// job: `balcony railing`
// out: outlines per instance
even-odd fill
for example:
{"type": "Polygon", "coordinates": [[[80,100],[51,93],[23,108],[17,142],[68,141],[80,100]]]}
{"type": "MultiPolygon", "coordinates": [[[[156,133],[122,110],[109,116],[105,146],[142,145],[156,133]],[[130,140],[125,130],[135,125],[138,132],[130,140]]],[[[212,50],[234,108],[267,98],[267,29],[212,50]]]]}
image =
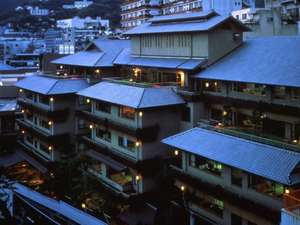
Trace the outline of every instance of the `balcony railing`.
{"type": "Polygon", "coordinates": [[[272,139],[272,137],[269,137],[258,134],[252,134],[245,132],[247,131],[238,130],[234,128],[230,127],[226,127],[217,125],[211,125],[209,121],[207,121],[203,120],[198,123],[199,127],[228,135],[233,136],[252,141],[257,142],[268,145],[284,149],[292,150],[293,151],[300,152],[300,146],[296,144],[290,144],[283,141],[277,140],[272,139]]]}
{"type": "Polygon", "coordinates": [[[284,209],[289,212],[298,216],[300,216],[300,190],[295,190],[297,191],[291,191],[291,193],[287,194],[284,195],[283,201],[284,205],[284,209]]]}

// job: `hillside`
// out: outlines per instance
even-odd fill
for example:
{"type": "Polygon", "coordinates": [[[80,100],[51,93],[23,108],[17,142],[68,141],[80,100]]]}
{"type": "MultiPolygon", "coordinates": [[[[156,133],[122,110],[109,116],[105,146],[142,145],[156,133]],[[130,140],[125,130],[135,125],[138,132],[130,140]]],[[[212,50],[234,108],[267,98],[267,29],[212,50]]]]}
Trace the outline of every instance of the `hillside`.
{"type": "Polygon", "coordinates": [[[103,18],[110,19],[111,21],[111,26],[115,27],[119,26],[120,18],[120,4],[121,0],[94,0],[95,4],[94,4],[87,8],[80,10],[66,10],[62,9],[62,5],[65,4],[72,3],[74,0],[51,0],[46,2],[42,2],[35,0],[0,0],[0,24],[4,24],[8,22],[12,22],[18,27],[22,24],[28,23],[33,24],[37,23],[44,24],[48,23],[53,24],[53,20],[60,19],[69,18],[75,16],[81,16],[79,17],[89,16],[93,17],[100,16],[103,18]],[[14,8],[21,5],[30,5],[43,7],[52,10],[55,12],[51,17],[43,18],[44,21],[39,20],[31,16],[26,13],[15,12],[14,8]]]}

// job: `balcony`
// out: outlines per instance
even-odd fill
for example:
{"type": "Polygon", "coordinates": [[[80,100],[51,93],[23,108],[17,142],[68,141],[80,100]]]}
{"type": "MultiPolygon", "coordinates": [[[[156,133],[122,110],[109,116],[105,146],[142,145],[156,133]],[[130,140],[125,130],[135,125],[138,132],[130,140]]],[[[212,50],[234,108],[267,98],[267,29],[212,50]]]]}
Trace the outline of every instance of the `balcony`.
{"type": "Polygon", "coordinates": [[[254,132],[249,130],[238,128],[239,127],[224,126],[218,123],[213,124],[213,122],[209,121],[199,121],[199,126],[204,129],[212,130],[217,132],[225,134],[256,142],[284,149],[292,150],[293,151],[300,152],[300,145],[290,143],[282,139],[266,134],[264,134],[260,132],[254,132]]]}
{"type": "Polygon", "coordinates": [[[66,120],[69,114],[69,109],[66,108],[66,109],[53,110],[47,107],[43,107],[41,104],[26,100],[27,99],[19,98],[17,102],[21,107],[22,109],[29,110],[36,112],[54,121],[59,121],[61,122],[66,120]]]}
{"type": "Polygon", "coordinates": [[[299,225],[300,223],[300,190],[296,190],[284,195],[284,207],[281,212],[281,225],[299,225]]]}
{"type": "Polygon", "coordinates": [[[143,142],[152,142],[156,140],[160,128],[158,124],[149,127],[141,128],[136,128],[127,126],[114,120],[101,117],[94,114],[88,111],[77,111],[76,113],[78,117],[84,118],[86,120],[90,122],[103,125],[106,128],[110,128],[121,132],[135,137],[143,142]]]}
{"type": "Polygon", "coordinates": [[[37,127],[31,126],[33,125],[27,122],[23,119],[18,119],[16,120],[21,129],[25,129],[24,130],[29,132],[40,138],[40,139],[49,143],[55,143],[60,144],[58,143],[63,143],[65,144],[69,142],[69,135],[67,134],[53,135],[46,132],[42,130],[37,127]]]}

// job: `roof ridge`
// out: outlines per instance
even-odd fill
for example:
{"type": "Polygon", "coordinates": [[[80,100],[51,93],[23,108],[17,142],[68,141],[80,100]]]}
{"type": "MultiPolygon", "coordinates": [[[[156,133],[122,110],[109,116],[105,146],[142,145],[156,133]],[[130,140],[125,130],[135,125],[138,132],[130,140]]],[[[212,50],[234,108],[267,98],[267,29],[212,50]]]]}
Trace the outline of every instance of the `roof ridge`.
{"type": "Polygon", "coordinates": [[[137,106],[137,108],[140,108],[140,106],[142,102],[142,100],[144,96],[146,89],[147,88],[143,88],[143,92],[139,103],[137,106]]]}
{"type": "Polygon", "coordinates": [[[57,84],[59,80],[56,80],[54,84],[52,86],[47,92],[47,94],[51,93],[49,92],[52,91],[57,84]]]}
{"type": "Polygon", "coordinates": [[[258,142],[246,139],[240,137],[234,136],[227,134],[216,131],[210,130],[204,128],[198,127],[192,128],[194,129],[199,129],[205,131],[203,132],[212,133],[217,133],[219,135],[225,136],[232,139],[238,139],[242,141],[256,145],[265,146],[272,149],[284,152],[288,154],[298,155],[300,158],[300,153],[293,151],[292,151],[282,148],[270,145],[258,142]]]}

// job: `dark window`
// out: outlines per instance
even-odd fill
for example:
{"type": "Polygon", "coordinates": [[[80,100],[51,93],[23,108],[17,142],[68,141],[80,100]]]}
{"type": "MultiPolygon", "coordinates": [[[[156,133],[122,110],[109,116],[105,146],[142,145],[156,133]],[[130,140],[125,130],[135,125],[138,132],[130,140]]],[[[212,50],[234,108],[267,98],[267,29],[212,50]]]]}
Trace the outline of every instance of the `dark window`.
{"type": "Polygon", "coordinates": [[[231,216],[231,225],[242,225],[242,218],[241,217],[237,215],[232,213],[231,216]]]}
{"type": "Polygon", "coordinates": [[[107,113],[111,113],[111,105],[109,103],[101,102],[97,102],[96,105],[96,110],[99,111],[105,112],[107,113]]]}
{"type": "Polygon", "coordinates": [[[40,95],[39,98],[39,102],[43,104],[48,105],[50,104],[50,100],[48,96],[46,96],[40,95]]]}
{"type": "Polygon", "coordinates": [[[105,129],[100,128],[96,128],[96,137],[97,137],[106,141],[110,142],[111,140],[111,133],[110,131],[106,131],[105,129]]]}
{"type": "Polygon", "coordinates": [[[241,170],[236,169],[232,168],[231,171],[231,182],[234,186],[235,185],[239,187],[242,187],[243,174],[241,170]]]}
{"type": "Polygon", "coordinates": [[[189,122],[191,121],[191,111],[189,107],[185,107],[183,110],[182,115],[182,121],[189,122]]]}

